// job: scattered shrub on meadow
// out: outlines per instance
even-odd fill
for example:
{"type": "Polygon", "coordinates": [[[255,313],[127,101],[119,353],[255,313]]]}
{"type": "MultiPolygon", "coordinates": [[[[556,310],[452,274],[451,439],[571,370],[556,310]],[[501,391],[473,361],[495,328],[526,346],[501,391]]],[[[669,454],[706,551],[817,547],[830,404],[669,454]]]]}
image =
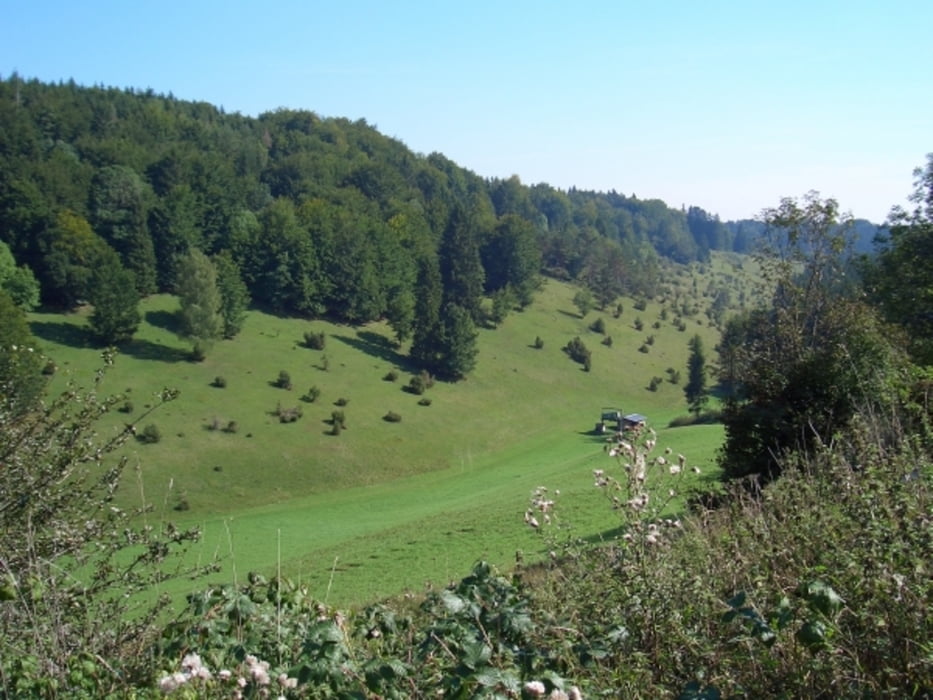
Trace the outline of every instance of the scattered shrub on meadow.
{"type": "Polygon", "coordinates": [[[636,300],[633,305],[636,310],[641,311],[645,311],[647,306],[647,301],[643,298],[639,298],[641,299],[636,300]]]}
{"type": "Polygon", "coordinates": [[[406,390],[410,393],[421,395],[430,388],[433,387],[434,381],[433,377],[426,371],[422,370],[418,375],[414,375],[410,380],[406,390]]]}
{"type": "Polygon", "coordinates": [[[229,434],[234,434],[238,432],[238,423],[234,420],[230,420],[223,429],[223,431],[229,434]]]}
{"type": "Polygon", "coordinates": [[[648,345],[643,343],[639,348],[639,352],[646,353],[646,355],[649,351],[648,345]]]}
{"type": "Polygon", "coordinates": [[[393,411],[389,411],[383,416],[383,420],[387,422],[400,422],[402,419],[401,415],[393,411]]]}
{"type": "Polygon", "coordinates": [[[427,397],[422,397],[418,402],[419,405],[424,406],[430,406],[433,400],[427,397]]]}
{"type": "Polygon", "coordinates": [[[633,323],[634,327],[637,331],[642,331],[644,326],[641,318],[637,317],[634,321],[633,323]]]}
{"type": "Polygon", "coordinates": [[[660,329],[661,327],[661,322],[658,320],[656,320],[652,325],[653,328],[656,329],[660,329]]]}
{"type": "Polygon", "coordinates": [[[655,336],[653,335],[649,335],[646,339],[646,344],[650,346],[654,344],[655,340],[655,336]]]}
{"type": "Polygon", "coordinates": [[[544,343],[543,339],[539,336],[536,336],[533,346],[536,349],[541,349],[544,347],[544,343]]]}
{"type": "Polygon", "coordinates": [[[118,410],[123,413],[129,414],[133,412],[134,408],[132,401],[126,399],[120,406],[118,410]]]}
{"type": "Polygon", "coordinates": [[[680,372],[672,367],[667,368],[668,378],[671,384],[679,384],[681,377],[680,372]]]}
{"type": "Polygon", "coordinates": [[[148,424],[137,436],[137,440],[145,444],[153,444],[158,443],[161,439],[161,433],[158,427],[154,424],[148,424]]]}
{"type": "Polygon", "coordinates": [[[280,423],[291,423],[295,422],[302,417],[303,413],[301,407],[297,406],[288,408],[283,408],[279,405],[276,410],[280,423]]]}
{"type": "Polygon", "coordinates": [[[349,399],[343,398],[345,397],[339,397],[334,403],[336,406],[341,407],[345,406],[349,403],[349,399]]]}
{"type": "Polygon", "coordinates": [[[604,334],[606,330],[605,320],[600,316],[591,323],[590,328],[593,331],[600,334],[604,334]]]}
{"type": "Polygon", "coordinates": [[[623,313],[623,306],[621,302],[619,302],[616,306],[614,311],[613,314],[614,318],[620,318],[623,313]]]}
{"type": "Polygon", "coordinates": [[[217,375],[212,381],[211,386],[218,388],[226,388],[227,384],[227,380],[222,376],[217,375]]]}
{"type": "Polygon", "coordinates": [[[613,340],[611,335],[607,335],[600,343],[608,347],[612,347],[613,343],[613,340]]]}
{"type": "Polygon", "coordinates": [[[586,346],[579,336],[575,336],[563,349],[575,362],[586,365],[591,359],[591,352],[586,346]]]}
{"type": "Polygon", "coordinates": [[[391,370],[383,377],[383,381],[394,382],[398,379],[399,374],[396,370],[391,370]]]}
{"type": "Polygon", "coordinates": [[[280,370],[277,378],[274,382],[274,386],[282,389],[291,390],[292,388],[292,381],[290,375],[290,373],[285,370],[280,370]]]}
{"type": "Polygon", "coordinates": [[[303,335],[305,347],[316,350],[323,350],[326,345],[326,337],[324,331],[320,332],[305,332],[303,335]]]}
{"type": "Polygon", "coordinates": [[[330,420],[332,425],[338,425],[342,429],[346,429],[346,419],[344,411],[340,410],[335,410],[331,412],[331,418],[330,420]]]}
{"type": "Polygon", "coordinates": [[[220,421],[218,417],[214,416],[208,424],[207,428],[211,431],[217,431],[220,427],[220,421]]]}
{"type": "Polygon", "coordinates": [[[202,362],[206,359],[207,349],[206,345],[199,341],[194,344],[189,354],[190,361],[195,362],[202,362]]]}
{"type": "Polygon", "coordinates": [[[57,366],[53,361],[49,361],[44,364],[42,371],[42,374],[47,376],[54,375],[57,370],[57,366]]]}
{"type": "Polygon", "coordinates": [[[657,391],[658,387],[663,383],[663,379],[657,376],[653,376],[650,381],[648,387],[649,391],[657,391]]]}
{"type": "Polygon", "coordinates": [[[321,391],[316,385],[312,385],[308,390],[301,398],[301,400],[310,403],[314,403],[320,395],[321,391]]]}

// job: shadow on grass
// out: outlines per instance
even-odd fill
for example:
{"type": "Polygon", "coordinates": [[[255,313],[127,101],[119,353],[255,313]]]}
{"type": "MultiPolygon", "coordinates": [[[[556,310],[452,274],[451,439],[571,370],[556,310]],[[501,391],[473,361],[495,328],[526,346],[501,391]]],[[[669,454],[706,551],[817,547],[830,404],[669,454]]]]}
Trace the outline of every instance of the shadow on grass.
{"type": "Polygon", "coordinates": [[[134,339],[128,343],[119,346],[120,353],[141,360],[154,360],[172,363],[187,361],[192,357],[190,351],[166,346],[143,339],[134,339]]]}
{"type": "Polygon", "coordinates": [[[356,332],[356,337],[340,335],[332,335],[331,337],[352,347],[372,357],[376,357],[401,368],[406,369],[411,368],[407,357],[399,353],[390,340],[374,332],[364,330],[356,332]]]}
{"type": "Polygon", "coordinates": [[[151,326],[163,329],[176,335],[180,327],[177,314],[166,310],[154,310],[146,312],[145,317],[146,322],[151,326]]]}
{"type": "Polygon", "coordinates": [[[32,332],[38,339],[75,348],[94,347],[93,339],[85,327],[63,322],[47,321],[36,321],[29,324],[32,332]]]}

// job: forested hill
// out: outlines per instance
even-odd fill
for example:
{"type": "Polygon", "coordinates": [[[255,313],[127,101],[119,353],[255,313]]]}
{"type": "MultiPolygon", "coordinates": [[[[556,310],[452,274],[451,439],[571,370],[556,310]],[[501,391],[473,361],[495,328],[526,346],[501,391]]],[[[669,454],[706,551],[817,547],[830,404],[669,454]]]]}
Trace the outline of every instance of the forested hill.
{"type": "Polygon", "coordinates": [[[14,74],[0,82],[0,239],[9,245],[19,265],[28,265],[39,279],[44,302],[66,307],[85,297],[93,248],[102,239],[133,274],[140,294],[173,289],[178,255],[195,248],[215,257],[224,252],[237,263],[254,301],[275,312],[309,315],[326,314],[353,322],[388,317],[404,337],[410,334],[417,286],[439,277],[445,302],[472,309],[477,294],[503,295],[526,304],[539,272],[585,283],[604,298],[626,293],[651,295],[657,283],[660,256],[683,263],[708,257],[710,249],[742,249],[747,238],[698,207],[678,211],[657,200],[522,184],[517,177],[486,180],[437,153],[420,155],[362,121],[320,117],[309,111],[277,110],[255,118],[229,113],[205,103],[178,100],[169,94],[26,80],[14,74]]]}

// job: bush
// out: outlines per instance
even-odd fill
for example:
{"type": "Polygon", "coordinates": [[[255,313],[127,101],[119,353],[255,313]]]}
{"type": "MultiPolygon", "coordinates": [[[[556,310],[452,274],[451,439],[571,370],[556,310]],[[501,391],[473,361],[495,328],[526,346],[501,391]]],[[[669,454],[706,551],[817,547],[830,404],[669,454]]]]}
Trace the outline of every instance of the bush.
{"type": "Polygon", "coordinates": [[[331,414],[331,425],[339,426],[342,430],[346,428],[346,419],[344,411],[340,410],[334,410],[331,414]]]}
{"type": "Polygon", "coordinates": [[[638,331],[642,331],[643,329],[643,322],[641,318],[639,317],[634,320],[634,328],[638,331]]]}
{"type": "Polygon", "coordinates": [[[599,317],[590,325],[590,329],[595,332],[600,334],[604,334],[606,330],[605,322],[603,318],[599,317]]]}
{"type": "Polygon", "coordinates": [[[645,311],[647,306],[647,301],[643,298],[642,298],[635,301],[633,305],[636,310],[641,311],[645,311]]]}
{"type": "Polygon", "coordinates": [[[321,391],[315,384],[309,388],[309,390],[300,398],[307,403],[311,403],[315,402],[320,395],[321,391]]]}
{"type": "Polygon", "coordinates": [[[613,343],[612,335],[608,335],[600,342],[604,345],[608,347],[612,347],[613,343]]]}
{"type": "Polygon", "coordinates": [[[290,373],[285,370],[281,370],[279,373],[277,378],[274,383],[276,387],[288,390],[292,390],[292,381],[290,375],[290,373]]]}
{"type": "Polygon", "coordinates": [[[132,401],[126,399],[120,406],[118,410],[123,413],[128,414],[133,412],[134,408],[132,401]]]}
{"type": "Polygon", "coordinates": [[[323,350],[326,345],[326,337],[324,332],[305,332],[303,335],[305,346],[311,349],[318,350],[323,350]]]}
{"type": "Polygon", "coordinates": [[[42,374],[48,376],[54,375],[57,370],[57,366],[53,361],[49,361],[45,363],[42,369],[42,374]]]}
{"type": "Polygon", "coordinates": [[[206,345],[201,342],[196,342],[189,354],[189,359],[193,362],[201,362],[206,359],[207,349],[206,345]]]}
{"type": "Polygon", "coordinates": [[[211,386],[218,388],[226,388],[227,384],[227,380],[222,376],[217,376],[212,380],[211,386]]]}
{"type": "Polygon", "coordinates": [[[657,391],[658,387],[663,383],[663,378],[656,376],[651,378],[648,387],[649,391],[657,391]]]}
{"type": "Polygon", "coordinates": [[[289,408],[283,408],[279,405],[276,410],[280,423],[291,423],[295,422],[302,417],[303,413],[301,407],[297,406],[289,408]]]}
{"type": "Polygon", "coordinates": [[[389,411],[383,416],[383,420],[387,422],[394,422],[396,423],[402,421],[401,415],[393,411],[389,411]]]}
{"type": "Polygon", "coordinates": [[[412,377],[409,382],[407,389],[409,392],[417,395],[421,395],[430,388],[433,387],[434,381],[433,377],[426,371],[422,371],[421,373],[412,377]]]}
{"type": "Polygon", "coordinates": [[[229,434],[234,434],[238,432],[238,423],[234,420],[230,420],[224,428],[223,431],[229,434]]]}
{"type": "Polygon", "coordinates": [[[158,443],[161,439],[161,433],[158,427],[154,424],[149,424],[137,435],[137,439],[144,444],[153,444],[158,443]]]}
{"type": "Polygon", "coordinates": [[[621,302],[617,304],[613,313],[614,318],[620,318],[623,313],[623,306],[621,302]]]}
{"type": "Polygon", "coordinates": [[[649,348],[647,344],[643,344],[638,348],[639,352],[646,353],[646,355],[649,351],[649,348]]]}
{"type": "Polygon", "coordinates": [[[426,397],[422,397],[418,402],[419,405],[424,406],[430,406],[432,402],[431,398],[426,397]]]}
{"type": "Polygon", "coordinates": [[[383,378],[384,381],[395,382],[398,378],[398,372],[394,370],[390,370],[383,378]]]}
{"type": "Polygon", "coordinates": [[[653,335],[649,335],[646,340],[646,344],[650,346],[654,344],[655,340],[655,336],[653,335]]]}
{"type": "Polygon", "coordinates": [[[341,397],[334,402],[336,406],[342,407],[347,405],[349,402],[349,400],[345,398],[341,397]]]}
{"type": "Polygon", "coordinates": [[[584,342],[577,336],[572,339],[563,349],[574,361],[584,365],[588,372],[587,365],[591,358],[591,352],[586,346],[584,342]]]}
{"type": "Polygon", "coordinates": [[[533,346],[536,349],[541,349],[544,347],[544,343],[543,339],[539,336],[536,336],[533,346]]]}

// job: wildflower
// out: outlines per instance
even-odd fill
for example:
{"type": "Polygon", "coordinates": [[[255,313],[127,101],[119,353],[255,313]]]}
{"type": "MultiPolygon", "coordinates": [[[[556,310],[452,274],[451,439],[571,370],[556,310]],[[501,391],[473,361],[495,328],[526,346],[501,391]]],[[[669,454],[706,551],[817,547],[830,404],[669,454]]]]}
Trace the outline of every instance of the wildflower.
{"type": "Polygon", "coordinates": [[[678,462],[681,468],[685,467],[686,459],[684,455],[682,454],[678,454],[677,459],[678,457],[678,462]]]}
{"type": "Polygon", "coordinates": [[[278,678],[279,684],[284,688],[297,688],[298,679],[294,677],[290,677],[285,673],[281,673],[278,678]]]}
{"type": "Polygon", "coordinates": [[[666,455],[670,455],[672,453],[672,449],[670,447],[666,447],[664,451],[666,455]]]}
{"type": "Polygon", "coordinates": [[[575,686],[571,686],[569,693],[569,700],[584,700],[581,691],[575,686]]]}
{"type": "Polygon", "coordinates": [[[221,680],[225,681],[229,680],[232,676],[232,672],[227,669],[223,669],[218,672],[218,676],[221,680]]]}
{"type": "Polygon", "coordinates": [[[185,683],[187,679],[182,673],[175,673],[161,679],[159,685],[161,691],[165,694],[169,694],[185,683]]]}
{"type": "Polygon", "coordinates": [[[525,683],[524,687],[524,691],[533,697],[540,697],[544,695],[545,691],[545,685],[540,681],[530,681],[525,683]]]}
{"type": "Polygon", "coordinates": [[[658,539],[657,535],[653,533],[649,533],[645,538],[645,542],[650,545],[654,545],[658,544],[658,539]]]}
{"type": "Polygon", "coordinates": [[[675,475],[681,472],[682,467],[678,465],[671,464],[669,468],[669,471],[671,475],[675,475]]]}
{"type": "Polygon", "coordinates": [[[663,466],[667,464],[667,460],[662,456],[658,456],[656,459],[656,463],[660,466],[663,466]]]}
{"type": "Polygon", "coordinates": [[[701,472],[700,468],[696,466],[694,466],[690,469],[696,474],[700,474],[701,472]]]}

